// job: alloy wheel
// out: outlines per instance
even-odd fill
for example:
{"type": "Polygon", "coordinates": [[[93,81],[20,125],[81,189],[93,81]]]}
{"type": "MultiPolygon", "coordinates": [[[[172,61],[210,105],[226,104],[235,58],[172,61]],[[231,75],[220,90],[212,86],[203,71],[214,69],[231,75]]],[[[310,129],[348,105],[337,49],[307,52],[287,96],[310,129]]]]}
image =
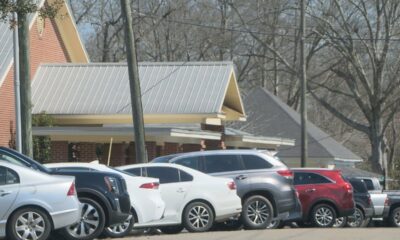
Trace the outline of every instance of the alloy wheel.
{"type": "Polygon", "coordinates": [[[334,227],[342,227],[343,224],[345,220],[344,217],[338,217],[340,218],[336,218],[335,223],[333,226],[334,227]]]}
{"type": "Polygon", "coordinates": [[[354,214],[348,218],[348,225],[351,227],[359,227],[361,226],[364,219],[363,214],[360,209],[356,208],[354,214]]]}
{"type": "Polygon", "coordinates": [[[198,228],[203,228],[207,226],[210,220],[210,214],[206,208],[202,206],[194,206],[194,207],[190,209],[188,218],[191,225],[195,228],[200,229],[198,228]]]}
{"type": "Polygon", "coordinates": [[[399,227],[400,227],[400,211],[397,211],[393,216],[393,223],[399,227]]]}
{"type": "Polygon", "coordinates": [[[119,234],[124,233],[128,229],[130,224],[131,218],[128,219],[124,222],[121,224],[111,226],[107,228],[107,230],[115,234],[119,234]]]}
{"type": "Polygon", "coordinates": [[[99,214],[96,208],[88,203],[84,203],[83,206],[82,212],[82,216],[79,222],[68,227],[67,230],[71,236],[75,237],[76,238],[80,238],[85,237],[92,234],[94,232],[95,232],[100,222],[99,214]]]}
{"type": "Polygon", "coordinates": [[[266,222],[269,218],[270,214],[269,209],[266,203],[262,201],[257,200],[248,205],[247,214],[249,219],[255,224],[262,224],[266,222]]]}
{"type": "Polygon", "coordinates": [[[23,240],[36,240],[42,237],[45,231],[46,225],[44,218],[39,214],[35,212],[29,211],[30,212],[25,212],[20,215],[17,219],[16,223],[15,224],[15,230],[19,238],[23,240]]]}
{"type": "Polygon", "coordinates": [[[334,218],[333,212],[329,208],[325,207],[320,207],[315,213],[315,220],[319,225],[324,227],[329,226],[332,222],[334,218]]]}

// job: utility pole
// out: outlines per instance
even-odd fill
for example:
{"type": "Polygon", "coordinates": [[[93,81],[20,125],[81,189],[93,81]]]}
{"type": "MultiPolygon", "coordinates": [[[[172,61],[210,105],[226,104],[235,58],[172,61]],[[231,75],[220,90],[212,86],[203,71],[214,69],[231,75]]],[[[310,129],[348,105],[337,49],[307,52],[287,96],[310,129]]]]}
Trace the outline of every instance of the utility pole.
{"type": "MultiPolygon", "coordinates": [[[[18,21],[17,12],[12,12],[13,18],[13,41],[14,75],[14,84],[15,106],[15,117],[16,139],[16,148],[18,152],[22,153],[22,149],[21,126],[21,119],[20,96],[20,91],[19,66],[19,62],[18,29],[18,21]]],[[[16,0],[13,2],[16,3],[16,0]]]]}
{"type": "Polygon", "coordinates": [[[301,114],[301,167],[306,167],[307,164],[308,152],[307,125],[307,103],[306,101],[307,87],[306,70],[305,51],[305,0],[300,0],[301,8],[300,6],[301,11],[300,28],[300,53],[301,75],[301,110],[300,108],[301,114]]]}
{"type": "Polygon", "coordinates": [[[130,89],[131,100],[132,114],[134,129],[135,140],[136,154],[136,161],[140,163],[146,162],[148,161],[146,152],[145,143],[145,138],[144,125],[142,104],[141,97],[141,93],[139,77],[138,64],[137,60],[136,51],[135,41],[133,29],[130,1],[128,0],[121,0],[121,10],[123,18],[125,30],[125,37],[127,54],[128,70],[130,89]]]}
{"type": "MultiPolygon", "coordinates": [[[[21,108],[21,121],[22,153],[31,157],[33,157],[32,134],[32,127],[31,104],[31,83],[30,79],[29,42],[29,24],[28,20],[27,13],[20,12],[16,15],[18,15],[18,34],[19,58],[20,66],[19,71],[21,100],[20,104],[21,108]]],[[[26,5],[26,0],[17,0],[17,5],[26,5]]]]}

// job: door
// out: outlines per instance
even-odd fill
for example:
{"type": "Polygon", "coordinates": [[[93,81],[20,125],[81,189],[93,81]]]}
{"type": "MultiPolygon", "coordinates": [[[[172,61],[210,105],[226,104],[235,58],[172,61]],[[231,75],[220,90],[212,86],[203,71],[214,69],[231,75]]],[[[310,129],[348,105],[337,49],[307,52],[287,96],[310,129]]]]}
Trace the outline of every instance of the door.
{"type": "Polygon", "coordinates": [[[302,205],[303,215],[307,216],[311,210],[310,208],[313,203],[319,198],[323,198],[326,194],[327,189],[329,192],[329,184],[334,184],[330,180],[318,174],[309,172],[294,172],[294,183],[295,187],[299,194],[299,198],[302,205]]]}
{"type": "Polygon", "coordinates": [[[8,168],[1,166],[0,167],[0,220],[3,220],[8,211],[12,206],[18,194],[19,190],[19,178],[18,174],[14,171],[8,168]]]}
{"type": "Polygon", "coordinates": [[[165,209],[164,218],[159,222],[166,223],[181,223],[181,213],[180,211],[185,200],[187,192],[190,188],[190,181],[180,181],[180,173],[178,169],[170,167],[147,167],[146,170],[148,177],[158,178],[160,182],[161,195],[166,205],[165,209]]]}

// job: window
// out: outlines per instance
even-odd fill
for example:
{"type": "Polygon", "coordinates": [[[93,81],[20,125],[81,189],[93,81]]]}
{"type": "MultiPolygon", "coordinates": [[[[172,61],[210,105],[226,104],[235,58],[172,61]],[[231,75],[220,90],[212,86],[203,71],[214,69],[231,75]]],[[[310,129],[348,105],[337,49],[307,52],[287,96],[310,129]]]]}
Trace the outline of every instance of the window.
{"type": "Polygon", "coordinates": [[[131,168],[129,169],[123,170],[131,174],[138,176],[142,176],[141,172],[141,168],[131,168]]]}
{"type": "Polygon", "coordinates": [[[149,177],[158,178],[160,182],[160,184],[164,184],[169,183],[179,182],[179,174],[178,169],[167,167],[147,167],[147,176],[149,177]]]}
{"type": "Polygon", "coordinates": [[[368,190],[375,190],[374,187],[373,183],[371,179],[365,179],[363,180],[368,190]]]}
{"type": "Polygon", "coordinates": [[[205,172],[208,173],[224,172],[233,171],[243,170],[244,169],[237,155],[208,155],[210,156],[205,156],[205,172]]]}
{"type": "Polygon", "coordinates": [[[192,176],[189,174],[181,170],[179,170],[180,177],[180,181],[183,182],[193,181],[193,176],[192,176]]]}
{"type": "Polygon", "coordinates": [[[188,157],[181,159],[178,160],[174,162],[174,163],[188,167],[194,169],[199,170],[200,168],[200,157],[196,157],[197,156],[193,157],[188,157]]]}
{"type": "Polygon", "coordinates": [[[3,161],[11,163],[17,165],[25,167],[27,166],[25,165],[16,159],[5,154],[1,153],[0,154],[0,162],[1,160],[3,161]]]}
{"type": "Polygon", "coordinates": [[[294,175],[294,185],[316,184],[332,183],[331,182],[331,181],[326,178],[325,177],[318,174],[313,173],[301,172],[295,172],[294,175]]]}
{"type": "Polygon", "coordinates": [[[10,169],[4,167],[0,167],[0,185],[6,185],[15,184],[19,183],[19,178],[18,174],[14,171],[10,169]]]}
{"type": "Polygon", "coordinates": [[[271,168],[272,166],[269,162],[257,156],[253,155],[242,155],[243,163],[246,169],[250,170],[251,169],[262,169],[271,168]]]}
{"type": "Polygon", "coordinates": [[[367,193],[368,191],[366,186],[363,180],[357,179],[350,179],[349,181],[353,187],[353,191],[356,193],[367,193]]]}

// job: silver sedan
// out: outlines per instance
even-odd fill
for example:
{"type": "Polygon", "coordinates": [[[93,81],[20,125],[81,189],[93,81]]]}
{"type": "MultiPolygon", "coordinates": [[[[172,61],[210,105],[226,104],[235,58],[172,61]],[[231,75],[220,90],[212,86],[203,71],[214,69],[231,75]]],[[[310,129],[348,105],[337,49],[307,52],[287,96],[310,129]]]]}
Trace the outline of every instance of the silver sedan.
{"type": "Polygon", "coordinates": [[[7,239],[26,240],[43,240],[47,239],[52,230],[63,228],[79,221],[81,214],[81,204],[77,197],[74,181],[74,177],[58,176],[53,176],[46,174],[21,166],[4,162],[0,160],[0,238],[7,237],[7,239]]]}

